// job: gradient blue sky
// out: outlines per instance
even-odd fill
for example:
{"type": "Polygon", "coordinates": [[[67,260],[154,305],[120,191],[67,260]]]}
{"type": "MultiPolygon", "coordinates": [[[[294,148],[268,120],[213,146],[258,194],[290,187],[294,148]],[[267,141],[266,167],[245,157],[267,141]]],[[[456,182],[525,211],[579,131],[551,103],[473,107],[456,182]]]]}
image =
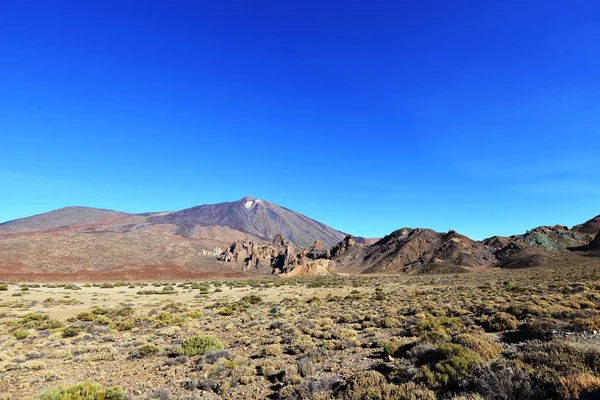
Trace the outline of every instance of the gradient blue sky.
{"type": "Polygon", "coordinates": [[[594,1],[280,1],[122,1],[54,1],[0,0],[0,222],[73,204],[137,212],[180,209],[200,204],[229,201],[250,195],[288,207],[343,231],[365,236],[381,236],[403,226],[453,229],[476,238],[519,233],[540,224],[578,224],[600,213],[600,6],[594,1]]]}

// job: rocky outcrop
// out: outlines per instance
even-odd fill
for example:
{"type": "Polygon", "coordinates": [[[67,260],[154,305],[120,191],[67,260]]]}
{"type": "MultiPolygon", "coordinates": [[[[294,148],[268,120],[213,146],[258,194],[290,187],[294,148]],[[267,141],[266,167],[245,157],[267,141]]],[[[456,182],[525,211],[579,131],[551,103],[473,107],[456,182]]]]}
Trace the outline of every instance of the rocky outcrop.
{"type": "Polygon", "coordinates": [[[279,273],[286,272],[298,264],[296,253],[293,246],[284,242],[279,234],[272,243],[268,244],[257,243],[246,239],[242,240],[236,241],[219,256],[216,258],[220,261],[237,264],[238,268],[245,271],[249,270],[266,273],[279,273]]]}
{"type": "Polygon", "coordinates": [[[356,241],[352,235],[347,235],[341,242],[334,246],[331,250],[331,257],[334,258],[338,257],[345,253],[350,249],[358,245],[356,241]]]}
{"type": "Polygon", "coordinates": [[[325,247],[320,240],[316,240],[312,246],[302,249],[298,249],[283,239],[282,235],[277,234],[271,243],[267,244],[256,243],[249,240],[240,240],[233,243],[218,257],[219,261],[236,264],[239,269],[246,271],[251,270],[265,273],[284,274],[291,276],[302,276],[310,274],[324,275],[328,270],[329,260],[333,258],[334,253],[338,255],[345,253],[349,249],[357,245],[352,236],[348,236],[331,249],[325,247]]]}
{"type": "Polygon", "coordinates": [[[593,253],[589,255],[596,255],[594,256],[600,255],[600,231],[590,242],[583,246],[571,248],[570,250],[573,251],[584,252],[588,252],[593,253]]]}
{"type": "Polygon", "coordinates": [[[572,229],[572,231],[589,235],[594,236],[600,233],[600,214],[582,224],[574,226],[572,229]]]}

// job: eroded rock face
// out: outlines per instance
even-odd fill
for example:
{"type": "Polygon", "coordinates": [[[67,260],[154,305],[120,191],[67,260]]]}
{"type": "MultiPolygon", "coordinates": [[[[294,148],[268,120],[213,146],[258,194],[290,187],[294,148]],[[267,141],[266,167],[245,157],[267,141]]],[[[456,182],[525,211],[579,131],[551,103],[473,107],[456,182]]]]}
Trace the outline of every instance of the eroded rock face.
{"type": "Polygon", "coordinates": [[[357,242],[356,241],[352,235],[347,235],[342,241],[334,246],[331,251],[331,257],[333,258],[338,257],[349,250],[351,248],[357,246],[357,242]]]}
{"type": "Polygon", "coordinates": [[[220,255],[217,259],[224,262],[237,264],[238,268],[245,270],[254,270],[265,273],[285,273],[291,271],[295,266],[299,265],[300,257],[300,252],[297,251],[294,246],[283,240],[282,235],[276,235],[272,243],[267,244],[257,243],[247,240],[236,241],[220,255]]]}
{"type": "MultiPolygon", "coordinates": [[[[234,241],[217,259],[224,262],[236,264],[238,268],[245,271],[250,270],[266,273],[281,274],[289,274],[297,268],[302,267],[292,275],[305,275],[312,271],[319,274],[327,273],[328,260],[332,258],[330,249],[324,247],[318,239],[310,248],[298,249],[284,239],[278,233],[270,244],[258,243],[247,240],[234,241]]],[[[334,247],[338,249],[346,249],[357,244],[352,237],[348,237],[334,247]]]]}

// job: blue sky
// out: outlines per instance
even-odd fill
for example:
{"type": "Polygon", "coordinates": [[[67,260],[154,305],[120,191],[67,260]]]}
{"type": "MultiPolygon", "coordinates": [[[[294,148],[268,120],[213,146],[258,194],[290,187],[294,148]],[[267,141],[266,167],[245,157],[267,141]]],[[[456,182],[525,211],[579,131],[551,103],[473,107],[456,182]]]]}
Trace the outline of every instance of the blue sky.
{"type": "Polygon", "coordinates": [[[343,231],[365,236],[381,236],[403,226],[453,229],[479,239],[495,234],[512,235],[541,224],[576,224],[600,214],[600,51],[600,6],[590,1],[216,1],[56,1],[0,0],[0,222],[70,205],[81,205],[135,212],[181,209],[199,204],[229,201],[250,195],[288,207],[343,231]]]}

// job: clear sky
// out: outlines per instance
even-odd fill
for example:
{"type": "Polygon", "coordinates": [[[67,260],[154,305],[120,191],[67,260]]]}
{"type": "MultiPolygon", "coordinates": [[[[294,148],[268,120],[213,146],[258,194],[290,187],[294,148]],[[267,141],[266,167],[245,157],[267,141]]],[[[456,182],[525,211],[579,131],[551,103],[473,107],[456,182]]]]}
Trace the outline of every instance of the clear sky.
{"type": "Polygon", "coordinates": [[[134,212],[175,210],[201,204],[235,200],[248,195],[280,204],[341,230],[363,236],[382,236],[402,226],[453,229],[478,239],[495,234],[516,234],[541,224],[576,224],[600,214],[600,7],[595,1],[466,1],[462,0],[410,1],[268,1],[138,0],[92,1],[0,0],[0,222],[73,204],[134,212]]]}

